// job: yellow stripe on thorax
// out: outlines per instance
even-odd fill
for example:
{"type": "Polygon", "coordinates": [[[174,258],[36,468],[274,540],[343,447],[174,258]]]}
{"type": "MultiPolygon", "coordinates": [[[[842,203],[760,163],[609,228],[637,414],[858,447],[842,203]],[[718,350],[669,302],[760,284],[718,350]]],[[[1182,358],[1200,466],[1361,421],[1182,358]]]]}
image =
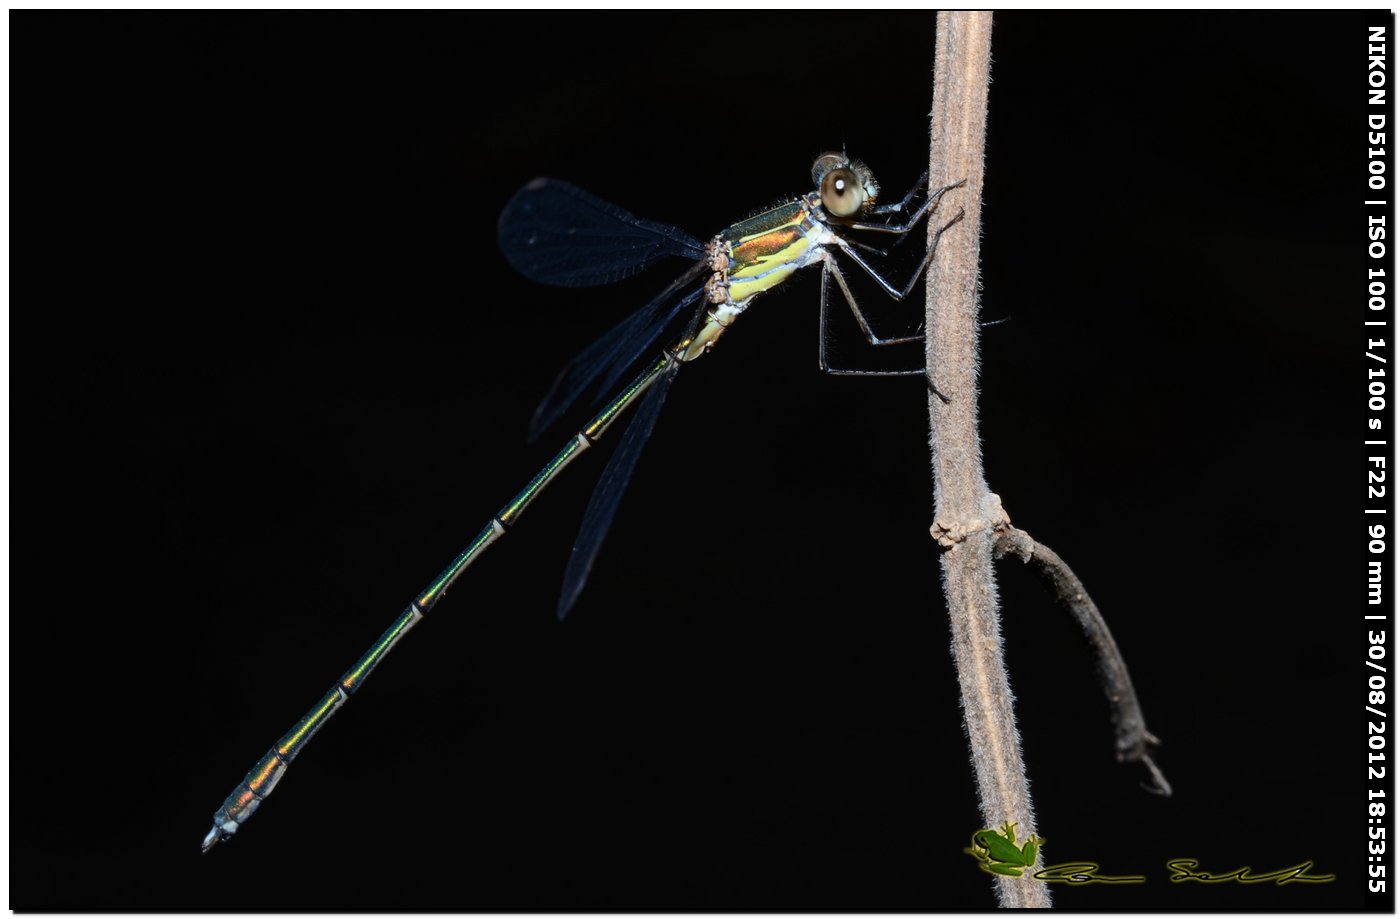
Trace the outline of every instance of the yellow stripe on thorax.
{"type": "Polygon", "coordinates": [[[796,203],[770,211],[731,227],[725,235],[730,243],[730,263],[726,271],[730,299],[736,302],[742,302],[755,295],[779,285],[800,267],[802,258],[812,246],[805,233],[812,225],[804,208],[796,203]]]}

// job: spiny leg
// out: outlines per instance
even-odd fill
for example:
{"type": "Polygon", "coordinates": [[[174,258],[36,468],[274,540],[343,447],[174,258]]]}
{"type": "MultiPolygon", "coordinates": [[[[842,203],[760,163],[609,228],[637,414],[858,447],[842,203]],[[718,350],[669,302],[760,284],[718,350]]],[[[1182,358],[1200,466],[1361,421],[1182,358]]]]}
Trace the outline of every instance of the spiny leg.
{"type": "Polygon", "coordinates": [[[834,241],[857,265],[877,282],[885,292],[895,299],[902,301],[908,296],[914,286],[926,271],[935,253],[942,235],[963,218],[965,211],[960,208],[958,212],[950,221],[939,228],[914,273],[902,288],[897,287],[877,271],[858,251],[839,235],[834,235],[834,241]]]}
{"type": "MultiPolygon", "coordinates": [[[[876,346],[909,343],[923,339],[922,326],[912,335],[894,338],[881,338],[875,334],[846,281],[833,255],[823,252],[824,268],[823,284],[826,284],[825,272],[829,272],[835,278],[863,333],[869,344],[876,346]]],[[[1012,318],[1008,316],[1000,319],[978,322],[978,328],[987,328],[1008,322],[1012,318]]]]}
{"type": "Polygon", "coordinates": [[[871,214],[883,216],[893,214],[904,214],[912,200],[921,189],[927,189],[928,172],[926,168],[900,202],[876,206],[870,210],[871,214]]]}
{"type": "Polygon", "coordinates": [[[834,278],[864,335],[868,343],[873,346],[884,346],[907,343],[922,340],[921,330],[913,334],[894,338],[882,338],[875,334],[848,285],[833,255],[828,252],[823,252],[824,269],[823,276],[823,295],[824,302],[827,292],[828,276],[834,278]]]}
{"type": "MultiPolygon", "coordinates": [[[[966,179],[956,183],[942,187],[921,204],[917,210],[901,224],[873,224],[857,222],[845,225],[851,229],[902,235],[906,234],[915,227],[928,211],[936,206],[944,194],[965,184],[966,179]]],[[[890,206],[893,213],[902,213],[919,186],[916,185],[901,203],[890,206]]],[[[879,214],[888,213],[882,207],[873,208],[872,213],[879,214]]]]}
{"type": "Polygon", "coordinates": [[[871,345],[880,346],[913,342],[922,339],[919,335],[888,339],[881,339],[874,335],[849,290],[832,257],[828,255],[824,258],[819,315],[819,368],[827,375],[865,377],[923,376],[930,390],[947,405],[952,400],[937,388],[926,368],[886,371],[851,369],[831,367],[828,357],[828,316],[829,276],[834,275],[867,340],[871,345]]]}
{"type": "MultiPolygon", "coordinates": [[[[867,341],[874,346],[907,343],[919,340],[918,335],[883,340],[875,335],[833,259],[829,255],[824,260],[819,321],[819,366],[823,372],[832,375],[869,377],[923,375],[929,389],[946,404],[952,400],[938,389],[926,368],[901,371],[874,371],[831,367],[827,354],[828,340],[828,323],[829,275],[834,275],[867,341]]],[[[943,233],[963,218],[964,212],[961,208],[955,217],[939,229],[915,272],[903,289],[898,289],[857,253],[856,248],[869,248],[836,235],[835,242],[894,299],[903,301],[929,265],[943,233]]],[[[851,228],[906,235],[947,191],[965,185],[965,180],[942,188],[921,205],[917,212],[902,225],[853,224],[851,228]]],[[[900,204],[889,207],[893,212],[906,208],[919,186],[915,185],[900,204]]]]}
{"type": "MultiPolygon", "coordinates": [[[[847,243],[858,248],[863,251],[881,258],[889,257],[890,250],[886,249],[882,249],[850,238],[847,243]]],[[[902,238],[896,241],[895,245],[902,243],[902,238]]]]}

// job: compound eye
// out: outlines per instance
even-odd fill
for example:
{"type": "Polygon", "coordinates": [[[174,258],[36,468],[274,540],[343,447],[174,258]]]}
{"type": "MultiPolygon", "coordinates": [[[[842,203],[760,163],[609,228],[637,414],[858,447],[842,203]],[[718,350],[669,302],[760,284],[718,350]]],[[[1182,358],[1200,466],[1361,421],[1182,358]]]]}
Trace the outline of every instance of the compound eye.
{"type": "Polygon", "coordinates": [[[831,215],[841,218],[851,217],[859,212],[865,203],[866,191],[852,170],[844,167],[831,170],[824,175],[821,182],[821,198],[823,206],[831,215]]]}
{"type": "Polygon", "coordinates": [[[831,170],[849,166],[849,161],[844,155],[836,153],[825,153],[815,160],[812,170],[812,180],[814,185],[819,186],[824,176],[831,170]]]}

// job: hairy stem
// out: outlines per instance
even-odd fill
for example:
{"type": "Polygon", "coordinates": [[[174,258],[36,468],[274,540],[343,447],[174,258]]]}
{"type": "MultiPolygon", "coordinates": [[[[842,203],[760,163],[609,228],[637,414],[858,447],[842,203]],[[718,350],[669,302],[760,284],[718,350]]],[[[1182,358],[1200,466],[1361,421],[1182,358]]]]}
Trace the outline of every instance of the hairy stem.
{"type": "MultiPolygon", "coordinates": [[[[933,388],[949,397],[947,405],[932,391],[929,396],[935,511],[932,533],[942,548],[942,573],[966,725],[985,829],[1015,822],[1021,839],[1035,834],[1034,818],[1002,653],[993,567],[993,528],[1005,520],[998,499],[984,483],[976,410],[980,212],[990,59],[991,12],[939,12],[937,26],[930,171],[931,191],[966,180],[965,186],[949,194],[929,224],[930,245],[939,244],[927,278],[926,359],[933,388]],[[957,215],[961,207],[961,223],[938,239],[938,230],[957,215]]],[[[1026,871],[1021,878],[998,876],[994,881],[1001,906],[1009,908],[1050,907],[1049,888],[1026,871]]]]}

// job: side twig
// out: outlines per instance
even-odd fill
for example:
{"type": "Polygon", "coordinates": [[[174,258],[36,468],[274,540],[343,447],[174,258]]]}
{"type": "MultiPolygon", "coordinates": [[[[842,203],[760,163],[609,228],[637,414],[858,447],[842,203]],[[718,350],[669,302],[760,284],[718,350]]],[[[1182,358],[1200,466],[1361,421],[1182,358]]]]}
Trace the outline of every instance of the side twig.
{"type": "Polygon", "coordinates": [[[1141,762],[1149,772],[1150,780],[1147,790],[1166,796],[1171,795],[1171,787],[1149,753],[1149,747],[1160,745],[1160,741],[1148,731],[1127,667],[1105,621],[1079,579],[1058,555],[1023,531],[1007,524],[997,528],[994,549],[996,559],[1011,555],[1019,559],[1040,577],[1062,606],[1073,615],[1093,647],[1101,683],[1110,704],[1116,737],[1115,746],[1118,762],[1141,762]]]}
{"type": "MultiPolygon", "coordinates": [[[[926,360],[933,390],[948,395],[948,403],[929,392],[935,519],[932,532],[942,548],[942,573],[966,725],[985,829],[1015,822],[1022,839],[1035,834],[1034,816],[1012,708],[1012,697],[1003,661],[993,569],[993,527],[1004,521],[999,501],[985,485],[977,426],[976,395],[980,213],[990,56],[991,12],[939,12],[937,24],[930,174],[931,191],[966,180],[966,186],[949,195],[949,205],[963,207],[961,224],[941,239],[927,279],[926,360]]],[[[1001,906],[1010,908],[1050,907],[1049,887],[1026,871],[1022,877],[998,876],[994,881],[1001,906]]],[[[929,220],[930,245],[951,214],[929,220]]]]}

